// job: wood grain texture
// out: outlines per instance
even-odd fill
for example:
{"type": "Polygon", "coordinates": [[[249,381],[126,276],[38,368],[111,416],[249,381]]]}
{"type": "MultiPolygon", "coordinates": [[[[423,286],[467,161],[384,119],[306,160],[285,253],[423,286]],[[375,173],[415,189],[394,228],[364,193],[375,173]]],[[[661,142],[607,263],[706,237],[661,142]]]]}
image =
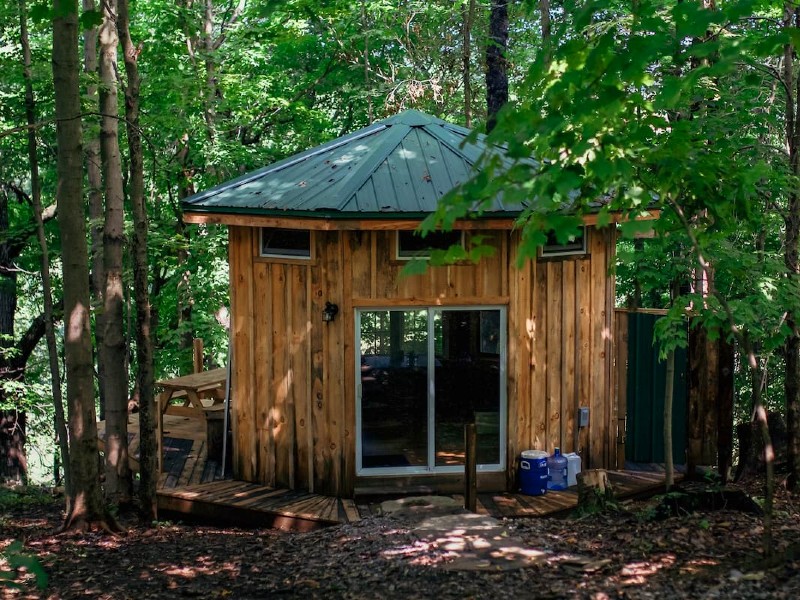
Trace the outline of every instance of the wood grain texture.
{"type": "Polygon", "coordinates": [[[497,249],[494,255],[479,263],[433,268],[413,277],[402,274],[405,262],[394,259],[394,231],[316,231],[312,237],[314,261],[305,264],[257,259],[256,228],[232,227],[230,238],[232,311],[234,318],[233,424],[235,431],[234,476],[264,484],[331,495],[352,496],[358,483],[355,471],[356,386],[355,310],[374,308],[441,306],[508,306],[508,344],[507,365],[508,433],[506,482],[515,486],[516,458],[521,450],[562,448],[582,452],[585,466],[607,467],[616,450],[617,410],[611,407],[616,377],[613,372],[613,280],[608,273],[608,261],[613,258],[613,235],[589,230],[589,252],[585,257],[543,261],[529,260],[517,267],[519,232],[485,230],[474,232],[497,249]],[[590,427],[579,431],[575,422],[577,407],[591,407],[590,427]],[[321,316],[326,300],[338,304],[340,311],[334,322],[324,323],[321,316]]]}
{"type": "Polygon", "coordinates": [[[576,363],[577,359],[576,348],[576,327],[577,323],[576,306],[577,286],[576,273],[576,261],[563,261],[562,285],[561,322],[561,346],[562,363],[560,373],[561,397],[561,417],[560,421],[559,444],[563,453],[574,451],[574,436],[576,409],[576,363]]]}
{"type": "Polygon", "coordinates": [[[310,475],[309,460],[312,449],[310,438],[309,416],[310,412],[310,361],[309,357],[310,337],[310,329],[312,325],[312,317],[309,313],[309,304],[308,281],[309,269],[305,267],[291,267],[291,290],[288,300],[292,305],[292,309],[289,330],[289,369],[292,375],[291,384],[291,393],[294,447],[293,452],[293,479],[295,488],[308,490],[310,486],[309,479],[310,475]]]}
{"type": "Polygon", "coordinates": [[[546,263],[547,275],[547,353],[545,358],[547,366],[545,404],[545,435],[548,441],[546,448],[551,455],[555,447],[561,447],[561,429],[560,422],[562,414],[561,393],[563,350],[562,308],[563,302],[562,275],[565,261],[551,261],[546,263]]]}
{"type": "Polygon", "coordinates": [[[533,342],[531,364],[532,369],[530,394],[531,410],[531,448],[546,450],[550,444],[547,438],[547,377],[548,371],[547,358],[548,336],[548,323],[550,315],[548,313],[548,273],[546,264],[537,261],[535,268],[535,274],[532,305],[535,336],[533,342]]]}
{"type": "Polygon", "coordinates": [[[601,468],[605,464],[607,441],[608,408],[606,371],[604,365],[607,355],[606,337],[610,337],[606,321],[606,301],[605,296],[607,285],[608,265],[606,261],[606,246],[604,235],[596,229],[592,229],[589,242],[592,259],[591,302],[591,366],[589,447],[587,468],[601,468]]]}
{"type": "Polygon", "coordinates": [[[256,432],[256,411],[253,361],[254,349],[253,255],[251,250],[253,229],[241,227],[231,227],[229,232],[230,250],[231,305],[234,347],[233,351],[232,390],[234,454],[233,468],[235,476],[252,481],[257,475],[257,461],[258,443],[256,432]]]}
{"type": "MultiPolygon", "coordinates": [[[[578,383],[579,407],[590,407],[591,387],[591,373],[593,366],[593,358],[591,353],[592,315],[591,294],[592,290],[591,283],[592,264],[590,258],[577,261],[576,268],[578,315],[579,378],[578,383]]],[[[588,457],[589,437],[590,427],[579,428],[578,439],[578,451],[584,457],[588,457]]],[[[591,427],[592,418],[590,413],[589,422],[591,427]]]]}

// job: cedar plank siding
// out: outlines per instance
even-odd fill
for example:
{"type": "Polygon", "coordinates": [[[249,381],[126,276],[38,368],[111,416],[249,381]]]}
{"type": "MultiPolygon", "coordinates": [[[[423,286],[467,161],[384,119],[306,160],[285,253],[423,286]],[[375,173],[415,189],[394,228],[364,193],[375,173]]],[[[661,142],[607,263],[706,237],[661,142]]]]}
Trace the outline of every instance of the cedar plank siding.
{"type": "MultiPolygon", "coordinates": [[[[508,339],[507,372],[508,425],[506,485],[515,486],[518,452],[531,448],[582,452],[584,468],[616,467],[616,412],[612,391],[612,349],[614,281],[608,267],[614,256],[614,229],[587,227],[587,255],[531,261],[517,268],[518,232],[488,230],[475,232],[487,236],[497,252],[480,263],[430,268],[424,275],[404,277],[399,274],[406,262],[394,260],[395,238],[393,231],[314,231],[311,261],[269,259],[258,257],[258,228],[229,226],[233,349],[232,413],[234,476],[242,480],[351,497],[355,488],[355,309],[373,307],[507,305],[508,339]],[[320,317],[326,300],[340,305],[337,320],[325,324],[320,317]],[[575,421],[578,406],[590,407],[590,427],[579,430],[575,421]]],[[[434,482],[437,475],[429,475],[424,481],[434,482]]]]}

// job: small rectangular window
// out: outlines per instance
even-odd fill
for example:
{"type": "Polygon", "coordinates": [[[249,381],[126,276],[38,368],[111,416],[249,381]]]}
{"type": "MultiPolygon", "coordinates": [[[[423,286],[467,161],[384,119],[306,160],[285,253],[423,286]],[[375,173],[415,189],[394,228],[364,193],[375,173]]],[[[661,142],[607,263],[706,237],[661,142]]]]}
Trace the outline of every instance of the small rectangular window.
{"type": "Polygon", "coordinates": [[[275,228],[261,228],[261,234],[260,255],[266,257],[274,257],[300,259],[311,259],[311,240],[310,231],[306,230],[295,230],[275,228]]]}
{"type": "Polygon", "coordinates": [[[417,258],[429,258],[431,254],[431,250],[446,250],[454,245],[464,245],[463,231],[436,231],[430,232],[424,237],[418,234],[414,231],[397,231],[397,259],[406,260],[417,258]]]}
{"type": "Polygon", "coordinates": [[[586,234],[585,227],[582,227],[579,234],[571,235],[566,243],[558,243],[555,234],[550,230],[547,241],[540,251],[540,256],[545,257],[554,257],[586,254],[586,234]]]}

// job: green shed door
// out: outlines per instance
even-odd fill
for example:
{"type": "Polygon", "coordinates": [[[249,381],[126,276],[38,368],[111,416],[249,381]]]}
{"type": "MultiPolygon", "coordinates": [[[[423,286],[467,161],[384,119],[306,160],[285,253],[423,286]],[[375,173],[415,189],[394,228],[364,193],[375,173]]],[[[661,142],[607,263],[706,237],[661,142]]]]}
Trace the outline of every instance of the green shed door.
{"type": "MultiPolygon", "coordinates": [[[[658,347],[653,344],[654,325],[661,316],[642,313],[629,313],[628,337],[627,408],[626,460],[641,463],[664,463],[663,417],[666,362],[658,359],[658,347]]],[[[687,353],[685,349],[677,349],[675,359],[675,375],[673,405],[673,459],[675,464],[685,464],[687,388],[687,353]]]]}

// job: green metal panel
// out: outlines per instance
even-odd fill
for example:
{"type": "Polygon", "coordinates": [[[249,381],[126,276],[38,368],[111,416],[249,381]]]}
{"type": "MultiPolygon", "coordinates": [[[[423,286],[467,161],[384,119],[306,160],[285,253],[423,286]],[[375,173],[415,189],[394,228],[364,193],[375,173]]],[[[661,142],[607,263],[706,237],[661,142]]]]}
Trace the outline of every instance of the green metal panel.
{"type": "MultiPolygon", "coordinates": [[[[664,463],[663,415],[666,374],[666,363],[658,360],[658,348],[653,343],[654,326],[660,316],[641,313],[629,313],[628,331],[627,412],[626,460],[644,463],[664,463]]],[[[673,459],[676,464],[685,464],[686,432],[686,410],[688,394],[687,383],[687,353],[685,349],[678,349],[675,356],[675,374],[673,404],[673,459]]]]}
{"type": "MultiPolygon", "coordinates": [[[[440,198],[475,174],[475,163],[484,153],[497,153],[510,168],[512,161],[504,157],[504,148],[487,144],[483,135],[467,141],[470,131],[417,111],[409,110],[322,145],[194,195],[183,202],[185,212],[276,215],[288,217],[347,218],[421,218],[434,211],[440,198]]],[[[505,203],[499,197],[485,212],[497,217],[516,216],[524,206],[505,203]]],[[[536,162],[526,160],[535,168],[536,162]]]]}

